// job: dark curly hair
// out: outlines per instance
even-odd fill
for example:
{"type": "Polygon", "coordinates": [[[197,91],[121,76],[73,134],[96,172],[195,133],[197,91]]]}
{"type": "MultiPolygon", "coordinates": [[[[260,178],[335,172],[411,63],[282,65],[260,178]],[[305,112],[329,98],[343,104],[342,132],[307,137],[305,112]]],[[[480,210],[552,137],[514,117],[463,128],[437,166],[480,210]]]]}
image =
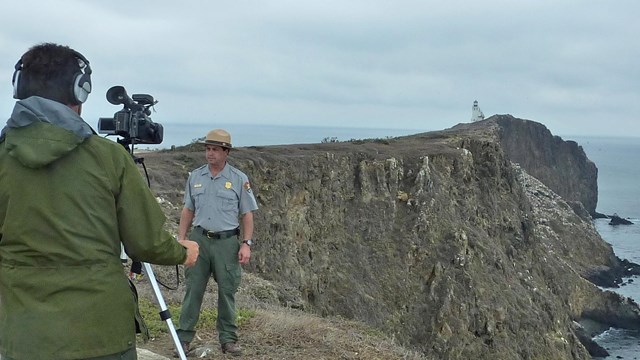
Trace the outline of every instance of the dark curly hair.
{"type": "Polygon", "coordinates": [[[78,53],[69,47],[52,43],[43,43],[32,47],[21,57],[22,67],[20,75],[20,90],[19,98],[22,99],[32,96],[38,96],[52,100],[57,101],[66,105],[75,105],[79,104],[74,95],[73,90],[75,75],[81,71],[79,60],[78,53]]]}

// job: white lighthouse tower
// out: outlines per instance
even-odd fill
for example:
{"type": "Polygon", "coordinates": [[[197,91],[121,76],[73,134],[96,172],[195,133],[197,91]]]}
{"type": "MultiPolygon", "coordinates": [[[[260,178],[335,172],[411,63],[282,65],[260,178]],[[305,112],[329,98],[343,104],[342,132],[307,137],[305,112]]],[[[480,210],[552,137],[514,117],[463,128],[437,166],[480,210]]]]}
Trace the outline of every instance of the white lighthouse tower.
{"type": "Polygon", "coordinates": [[[480,120],[484,120],[485,117],[478,105],[478,101],[476,99],[473,103],[472,111],[471,122],[480,121],[480,120]]]}

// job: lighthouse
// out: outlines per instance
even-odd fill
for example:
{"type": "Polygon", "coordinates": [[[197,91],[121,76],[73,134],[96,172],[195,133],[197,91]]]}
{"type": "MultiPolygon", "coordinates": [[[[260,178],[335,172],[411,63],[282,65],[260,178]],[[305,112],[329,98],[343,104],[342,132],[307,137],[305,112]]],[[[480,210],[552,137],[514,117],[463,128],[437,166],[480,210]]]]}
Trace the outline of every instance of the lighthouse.
{"type": "Polygon", "coordinates": [[[484,119],[485,118],[483,113],[479,107],[478,105],[478,101],[476,99],[473,103],[472,111],[471,122],[479,121],[484,119]]]}

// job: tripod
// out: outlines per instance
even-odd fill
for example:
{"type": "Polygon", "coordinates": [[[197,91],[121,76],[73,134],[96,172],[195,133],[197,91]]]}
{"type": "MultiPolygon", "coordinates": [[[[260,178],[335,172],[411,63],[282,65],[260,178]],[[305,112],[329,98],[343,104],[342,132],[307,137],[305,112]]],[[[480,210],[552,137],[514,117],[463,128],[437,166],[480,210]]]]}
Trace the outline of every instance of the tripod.
{"type": "MultiPolygon", "coordinates": [[[[161,319],[166,322],[180,358],[182,360],[186,360],[186,355],[182,347],[173,323],[171,318],[171,314],[165,302],[159,287],[158,282],[155,276],[152,268],[149,263],[141,262],[133,262],[131,268],[131,273],[141,274],[143,268],[144,268],[144,272],[148,277],[156,299],[160,308],[159,315],[161,319]]],[[[123,247],[121,247],[121,262],[126,263],[128,257],[125,252],[123,247]]],[[[132,281],[131,284],[133,286],[132,281]]]]}
{"type": "MultiPolygon", "coordinates": [[[[181,360],[185,360],[187,359],[179,339],[171,318],[171,314],[164,300],[152,268],[150,264],[143,262],[142,265],[146,274],[148,277],[154,292],[155,297],[160,307],[159,317],[166,322],[175,345],[176,349],[181,360]]],[[[148,185],[150,188],[150,182],[146,167],[144,163],[144,159],[140,157],[135,157],[133,153],[134,148],[132,143],[130,149],[123,143],[121,143],[130,153],[135,163],[141,164],[144,170],[148,185]]],[[[126,254],[123,246],[121,249],[121,260],[125,263],[128,256],[126,254]]],[[[135,272],[139,274],[141,269],[134,269],[140,266],[135,261],[132,265],[132,272],[135,272]]]]}
{"type": "Polygon", "coordinates": [[[159,305],[161,310],[159,313],[161,319],[166,322],[168,327],[181,360],[186,360],[186,355],[182,347],[173,323],[171,319],[171,315],[165,303],[161,293],[156,279],[150,264],[146,263],[143,263],[144,269],[146,273],[153,288],[156,299],[159,305]]]}

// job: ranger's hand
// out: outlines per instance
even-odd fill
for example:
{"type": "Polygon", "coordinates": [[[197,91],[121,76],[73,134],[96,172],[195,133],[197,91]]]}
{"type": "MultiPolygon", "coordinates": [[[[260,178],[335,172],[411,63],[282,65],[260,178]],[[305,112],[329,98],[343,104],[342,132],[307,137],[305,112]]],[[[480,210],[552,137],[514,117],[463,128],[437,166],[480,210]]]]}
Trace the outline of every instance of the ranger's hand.
{"type": "Polygon", "coordinates": [[[248,263],[249,263],[251,255],[251,250],[250,246],[246,244],[242,244],[238,253],[239,264],[244,265],[248,263]]]}
{"type": "Polygon", "coordinates": [[[199,253],[199,246],[196,242],[189,240],[179,240],[179,243],[186,248],[187,252],[187,256],[185,260],[184,265],[187,267],[191,267],[196,263],[199,253]]]}

